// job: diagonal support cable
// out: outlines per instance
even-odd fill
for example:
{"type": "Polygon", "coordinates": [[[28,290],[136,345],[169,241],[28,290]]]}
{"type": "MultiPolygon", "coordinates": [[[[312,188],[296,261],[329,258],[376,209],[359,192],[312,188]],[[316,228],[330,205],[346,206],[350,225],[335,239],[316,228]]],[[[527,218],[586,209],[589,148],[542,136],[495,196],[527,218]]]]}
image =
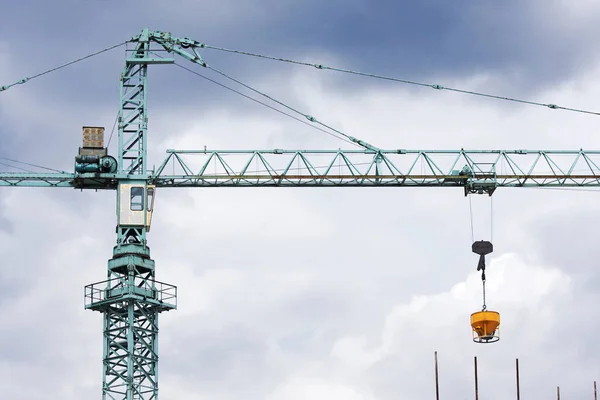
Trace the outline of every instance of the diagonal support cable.
{"type": "Polygon", "coordinates": [[[600,112],[586,110],[575,108],[561,106],[551,103],[544,103],[521,99],[462,89],[442,86],[444,85],[426,83],[410,80],[364,72],[341,68],[332,67],[317,63],[311,63],[271,56],[263,55],[255,53],[224,48],[205,44],[201,44],[201,48],[211,49],[238,54],[299,65],[313,67],[322,70],[328,70],[367,77],[426,87],[432,88],[438,90],[446,90],[466,94],[514,102],[550,108],[595,115],[600,115],[600,112]]]}
{"type": "Polygon", "coordinates": [[[265,97],[298,114],[303,116],[311,122],[315,123],[333,131],[345,137],[351,141],[369,150],[378,151],[378,148],[370,144],[359,139],[355,138],[340,131],[330,126],[319,121],[313,116],[304,113],[258,90],[219,70],[210,66],[204,65],[209,69],[231,80],[260,95],[265,97]]]}
{"type": "Polygon", "coordinates": [[[21,79],[20,80],[8,85],[0,86],[0,92],[4,91],[16,85],[23,84],[29,81],[44,75],[58,70],[68,66],[92,57],[103,53],[118,47],[125,45],[128,41],[123,42],[101,50],[90,54],[85,56],[50,69],[32,76],[21,79]]]}

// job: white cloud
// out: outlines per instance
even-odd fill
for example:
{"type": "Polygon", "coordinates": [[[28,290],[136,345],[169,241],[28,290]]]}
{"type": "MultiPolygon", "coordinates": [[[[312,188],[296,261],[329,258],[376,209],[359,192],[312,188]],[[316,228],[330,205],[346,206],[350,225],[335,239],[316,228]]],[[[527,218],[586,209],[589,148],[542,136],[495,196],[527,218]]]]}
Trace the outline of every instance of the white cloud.
{"type": "MultiPolygon", "coordinates": [[[[482,298],[480,274],[473,271],[465,281],[454,285],[449,291],[433,295],[425,295],[415,296],[409,303],[397,305],[387,316],[378,346],[370,350],[365,349],[364,339],[343,338],[334,346],[333,356],[352,362],[354,351],[358,359],[370,360],[359,364],[363,370],[388,356],[401,352],[405,344],[410,343],[411,348],[428,347],[431,343],[448,348],[454,344],[466,351],[464,344],[470,345],[469,341],[460,339],[468,329],[464,329],[468,321],[468,312],[478,312],[482,298]]],[[[539,327],[548,322],[554,322],[551,314],[541,316],[537,313],[551,313],[553,303],[558,302],[569,292],[569,278],[559,270],[526,264],[515,255],[504,254],[489,265],[487,275],[487,295],[488,310],[498,310],[507,322],[507,340],[513,344],[531,340],[531,335],[540,334],[534,331],[534,327],[539,327]],[[533,313],[528,318],[520,320],[515,318],[519,312],[533,313]]]]}
{"type": "Polygon", "coordinates": [[[545,2],[538,2],[544,5],[544,12],[539,14],[540,20],[543,20],[543,15],[547,21],[550,17],[554,24],[567,31],[579,31],[590,28],[593,22],[598,23],[598,13],[600,10],[600,4],[594,0],[582,0],[575,2],[570,2],[566,0],[560,0],[549,3],[545,2]]]}
{"type": "MultiPolygon", "coordinates": [[[[308,366],[297,366],[301,374],[295,374],[275,389],[270,398],[288,400],[326,396],[331,399],[380,399],[391,398],[401,393],[403,398],[420,399],[434,388],[430,378],[433,370],[432,356],[434,351],[440,349],[442,388],[443,397],[467,391],[471,385],[467,355],[480,353],[481,372],[482,376],[497,376],[499,382],[482,390],[489,399],[502,399],[509,390],[511,372],[515,355],[526,354],[530,358],[545,358],[544,350],[535,344],[543,336],[552,335],[552,331],[560,322],[561,316],[553,309],[562,302],[569,301],[569,277],[556,269],[535,265],[529,265],[515,255],[506,254],[494,260],[489,267],[488,289],[493,298],[490,309],[499,310],[502,320],[502,338],[500,343],[482,348],[471,342],[468,323],[469,312],[479,311],[481,278],[477,273],[470,274],[466,281],[457,284],[444,293],[417,296],[407,303],[396,305],[386,317],[379,336],[340,337],[334,343],[329,354],[308,366]],[[397,386],[399,381],[403,383],[395,394],[381,392],[377,384],[397,386]],[[384,374],[385,383],[373,375],[384,374]],[[498,389],[497,396],[490,393],[498,389]]],[[[525,384],[525,389],[532,393],[531,385],[525,384]]],[[[535,367],[543,369],[543,364],[535,367]]]]}
{"type": "Polygon", "coordinates": [[[309,399],[320,400],[337,399],[360,400],[369,400],[373,397],[364,395],[350,387],[340,384],[327,382],[317,379],[293,379],[292,381],[276,389],[274,393],[266,398],[269,400],[296,400],[309,399]]]}

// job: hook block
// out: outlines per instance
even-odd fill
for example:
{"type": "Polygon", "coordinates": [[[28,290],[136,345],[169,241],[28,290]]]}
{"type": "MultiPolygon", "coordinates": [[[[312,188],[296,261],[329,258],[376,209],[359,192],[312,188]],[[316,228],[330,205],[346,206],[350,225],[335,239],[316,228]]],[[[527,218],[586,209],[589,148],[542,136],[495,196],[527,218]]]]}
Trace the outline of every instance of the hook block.
{"type": "Polygon", "coordinates": [[[473,243],[472,248],[472,252],[477,254],[481,256],[484,256],[488,254],[493,252],[493,247],[492,242],[480,240],[482,241],[477,241],[473,243]]]}

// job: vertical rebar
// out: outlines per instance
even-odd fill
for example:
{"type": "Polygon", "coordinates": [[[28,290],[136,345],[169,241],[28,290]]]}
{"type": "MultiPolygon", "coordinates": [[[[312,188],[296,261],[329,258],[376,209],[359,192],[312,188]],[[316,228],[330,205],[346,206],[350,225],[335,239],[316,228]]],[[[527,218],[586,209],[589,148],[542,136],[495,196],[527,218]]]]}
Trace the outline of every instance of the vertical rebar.
{"type": "Polygon", "coordinates": [[[594,400],[597,400],[597,392],[596,381],[594,381],[594,400]]]}
{"type": "Polygon", "coordinates": [[[558,385],[557,388],[557,400],[560,400],[560,389],[558,385]]]}
{"type": "Polygon", "coordinates": [[[477,400],[479,399],[478,394],[478,373],[477,362],[477,358],[475,355],[474,360],[474,365],[475,383],[475,400],[477,400]]]}
{"type": "Polygon", "coordinates": [[[435,376],[436,394],[436,400],[439,400],[439,385],[438,368],[438,364],[437,351],[435,351],[435,376]]]}
{"type": "Polygon", "coordinates": [[[517,357],[516,362],[516,382],[517,396],[517,400],[520,400],[520,388],[519,369],[519,361],[517,357]]]}

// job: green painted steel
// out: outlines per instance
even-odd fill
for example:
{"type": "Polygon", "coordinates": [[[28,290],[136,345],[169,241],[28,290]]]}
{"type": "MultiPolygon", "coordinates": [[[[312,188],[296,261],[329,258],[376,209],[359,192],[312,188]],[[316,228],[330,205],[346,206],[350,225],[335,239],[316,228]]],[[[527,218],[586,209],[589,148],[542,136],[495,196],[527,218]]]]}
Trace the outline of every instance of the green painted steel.
{"type": "Polygon", "coordinates": [[[147,173],[146,169],[147,157],[147,66],[151,64],[168,63],[169,60],[150,58],[150,31],[146,29],[132,40],[136,45],[126,59],[126,64],[120,80],[120,109],[118,119],[119,144],[118,173],[103,182],[96,179],[100,174],[80,174],[73,182],[75,187],[117,189],[117,243],[108,266],[108,278],[105,282],[86,288],[86,292],[95,293],[94,287],[100,285],[103,296],[85,306],[89,309],[103,313],[104,325],[103,383],[102,387],[103,399],[119,400],[158,399],[158,313],[176,308],[176,287],[164,284],[156,285],[154,264],[146,241],[147,225],[147,173]],[[133,187],[141,194],[139,204],[143,219],[131,222],[133,187]],[[164,285],[173,289],[173,297],[165,298],[164,285]]]}
{"type": "Polygon", "coordinates": [[[403,150],[363,150],[243,150],[187,151],[169,150],[167,157],[150,179],[157,187],[217,187],[226,186],[245,187],[278,186],[342,187],[405,186],[462,187],[466,193],[492,193],[498,187],[588,187],[600,186],[600,151],[504,150],[403,150]]]}
{"type": "Polygon", "coordinates": [[[109,280],[85,286],[85,308],[104,313],[103,332],[104,352],[103,361],[103,399],[158,399],[158,313],[176,308],[177,288],[173,286],[154,280],[154,262],[147,258],[129,254],[118,256],[109,261],[109,280]]]}
{"type": "Polygon", "coordinates": [[[115,174],[91,173],[74,174],[58,173],[39,174],[21,173],[0,173],[0,186],[71,187],[86,189],[118,189],[118,182],[130,182],[134,179],[161,187],[262,187],[266,186],[319,187],[427,186],[432,187],[461,187],[470,193],[478,190],[478,186],[495,187],[600,187],[600,150],[382,150],[377,152],[365,150],[276,150],[168,150],[167,156],[157,169],[144,175],[131,176],[123,172],[115,174]]]}
{"type": "MultiPolygon", "coordinates": [[[[103,383],[102,387],[103,399],[119,400],[158,399],[158,313],[176,308],[176,288],[168,284],[174,291],[173,303],[164,302],[163,291],[157,287],[154,264],[147,243],[146,210],[150,207],[146,204],[147,180],[146,170],[147,154],[147,64],[163,63],[150,57],[150,32],[146,29],[134,39],[135,47],[128,56],[120,82],[120,109],[118,118],[119,146],[117,179],[111,178],[102,186],[117,189],[117,244],[113,251],[113,257],[108,264],[108,274],[101,298],[86,305],[88,309],[99,311],[103,314],[104,325],[103,383]],[[128,222],[127,218],[133,209],[130,198],[133,194],[132,185],[138,185],[137,190],[141,192],[139,212],[144,214],[141,224],[128,222]]],[[[94,188],[98,183],[92,179],[85,179],[86,174],[81,174],[84,178],[73,180],[80,188],[94,188]]],[[[88,290],[94,293],[94,284],[88,290]]]]}
{"type": "Polygon", "coordinates": [[[77,174],[65,173],[24,173],[0,172],[0,186],[27,187],[74,187],[73,183],[77,176],[77,174]]]}
{"type": "Polygon", "coordinates": [[[144,174],[146,170],[146,141],[147,119],[146,94],[147,64],[142,60],[147,60],[149,47],[148,31],[144,30],[138,37],[135,48],[126,60],[126,65],[120,79],[120,108],[118,117],[119,143],[119,153],[118,164],[121,171],[131,174],[144,174]]]}

